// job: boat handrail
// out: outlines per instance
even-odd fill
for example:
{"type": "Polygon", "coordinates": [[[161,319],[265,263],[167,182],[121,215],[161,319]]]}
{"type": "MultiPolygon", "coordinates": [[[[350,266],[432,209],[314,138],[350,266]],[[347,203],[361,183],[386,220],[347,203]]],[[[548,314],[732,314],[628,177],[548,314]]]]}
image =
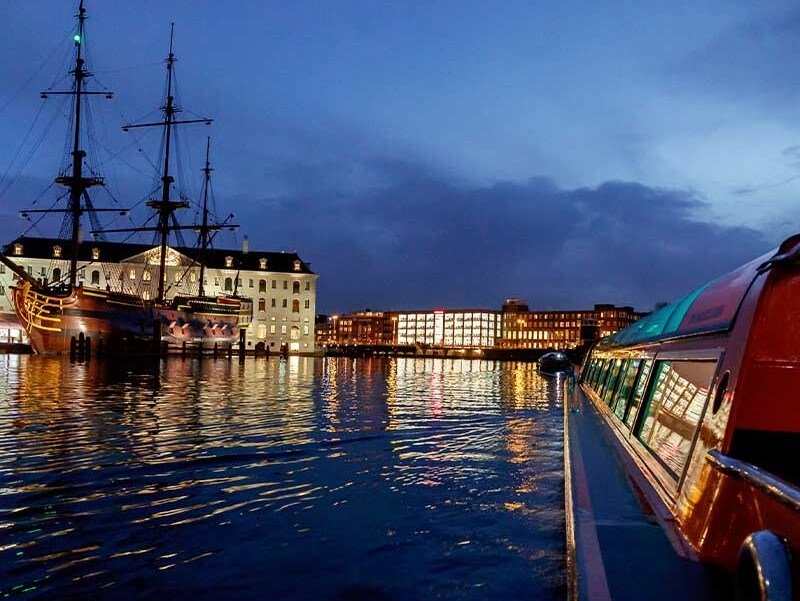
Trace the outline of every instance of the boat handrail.
{"type": "Polygon", "coordinates": [[[721,473],[742,479],[749,484],[776,499],[785,505],[796,511],[800,511],[800,489],[793,485],[769,473],[754,465],[728,456],[716,450],[710,450],[707,455],[707,459],[712,466],[721,473]]]}

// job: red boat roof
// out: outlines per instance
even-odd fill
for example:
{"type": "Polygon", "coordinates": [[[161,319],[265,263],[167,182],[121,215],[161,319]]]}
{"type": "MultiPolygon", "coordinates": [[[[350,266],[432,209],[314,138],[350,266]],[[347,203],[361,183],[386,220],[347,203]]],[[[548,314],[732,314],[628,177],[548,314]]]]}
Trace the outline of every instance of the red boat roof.
{"type": "Polygon", "coordinates": [[[621,345],[628,345],[660,339],[729,329],[733,324],[740,305],[752,283],[759,273],[759,267],[774,259],[800,251],[800,234],[786,240],[781,246],[702,286],[680,299],[648,315],[631,325],[604,339],[600,344],[600,348],[621,345]]]}

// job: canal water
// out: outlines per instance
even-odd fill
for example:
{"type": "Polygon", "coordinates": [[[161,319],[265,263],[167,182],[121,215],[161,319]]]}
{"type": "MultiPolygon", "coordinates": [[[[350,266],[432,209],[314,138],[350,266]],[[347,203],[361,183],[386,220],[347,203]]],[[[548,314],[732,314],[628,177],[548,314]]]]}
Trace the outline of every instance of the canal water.
{"type": "Polygon", "coordinates": [[[132,598],[382,600],[463,599],[557,599],[564,595],[562,400],[559,385],[536,374],[535,365],[451,359],[248,359],[246,363],[171,359],[164,363],[109,360],[81,365],[57,358],[0,356],[0,597],[125,599],[132,598]]]}

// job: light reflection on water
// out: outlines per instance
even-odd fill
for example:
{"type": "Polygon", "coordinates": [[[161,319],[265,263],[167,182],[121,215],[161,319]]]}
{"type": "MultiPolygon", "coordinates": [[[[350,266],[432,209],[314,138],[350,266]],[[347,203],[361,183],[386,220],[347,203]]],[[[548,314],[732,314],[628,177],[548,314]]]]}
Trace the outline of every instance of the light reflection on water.
{"type": "Polygon", "coordinates": [[[98,598],[178,596],[301,599],[555,598],[563,596],[563,489],[560,388],[537,374],[534,365],[465,360],[419,359],[329,359],[249,360],[242,366],[237,363],[173,359],[159,366],[109,360],[85,365],[50,358],[2,356],[0,366],[0,594],[51,597],[91,595],[98,598]]]}

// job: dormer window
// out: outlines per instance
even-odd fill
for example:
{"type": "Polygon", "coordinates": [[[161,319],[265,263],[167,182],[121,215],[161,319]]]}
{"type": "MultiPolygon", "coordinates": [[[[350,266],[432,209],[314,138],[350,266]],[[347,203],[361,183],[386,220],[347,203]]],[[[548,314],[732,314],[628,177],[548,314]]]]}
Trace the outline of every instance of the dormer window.
{"type": "Polygon", "coordinates": [[[266,270],[267,268],[267,259],[262,257],[259,261],[259,265],[261,270],[266,270]]]}
{"type": "Polygon", "coordinates": [[[301,269],[301,261],[299,260],[295,260],[294,263],[294,271],[300,271],[301,269]]]}
{"type": "Polygon", "coordinates": [[[23,248],[22,244],[16,243],[13,248],[13,254],[16,256],[21,256],[23,253],[23,248]]]}
{"type": "Polygon", "coordinates": [[[99,248],[95,247],[91,249],[91,256],[92,260],[99,260],[100,256],[100,252],[99,248]]]}
{"type": "Polygon", "coordinates": [[[62,254],[62,250],[61,246],[57,245],[56,244],[53,248],[53,257],[56,258],[61,258],[62,254]]]}
{"type": "Polygon", "coordinates": [[[225,259],[225,267],[227,268],[231,268],[233,265],[233,257],[231,256],[226,256],[225,259]]]}

